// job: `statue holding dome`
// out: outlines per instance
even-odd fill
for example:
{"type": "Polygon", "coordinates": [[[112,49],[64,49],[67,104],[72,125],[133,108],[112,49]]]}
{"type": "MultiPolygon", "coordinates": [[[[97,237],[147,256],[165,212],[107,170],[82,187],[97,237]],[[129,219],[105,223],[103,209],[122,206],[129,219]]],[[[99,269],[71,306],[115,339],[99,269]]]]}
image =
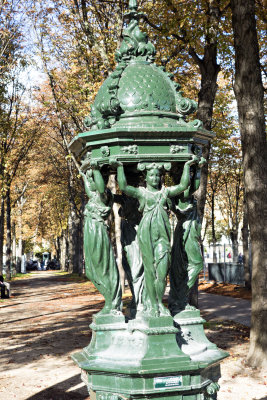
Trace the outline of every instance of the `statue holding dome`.
{"type": "Polygon", "coordinates": [[[105,305],[98,315],[102,314],[115,313],[121,311],[121,288],[118,270],[113,251],[107,231],[107,226],[105,222],[111,212],[112,200],[112,195],[110,191],[106,190],[103,178],[100,171],[95,163],[94,169],[90,169],[84,174],[81,170],[80,173],[84,180],[85,190],[89,200],[85,207],[84,240],[85,268],[86,276],[93,282],[95,286],[105,298],[105,305]]]}
{"type": "MultiPolygon", "coordinates": [[[[140,203],[139,211],[144,213],[138,228],[137,235],[144,266],[144,277],[145,281],[144,285],[146,289],[149,301],[150,307],[147,311],[151,316],[169,315],[168,311],[163,304],[162,301],[166,285],[166,279],[170,265],[171,259],[171,230],[168,216],[166,209],[170,204],[169,199],[178,195],[185,191],[188,187],[190,182],[190,166],[198,161],[197,156],[192,156],[192,159],[185,163],[181,180],[179,185],[169,187],[161,186],[161,171],[164,165],[157,163],[140,165],[139,168],[146,170],[146,188],[142,187],[137,188],[129,185],[127,183],[122,164],[117,166],[117,178],[120,189],[128,196],[136,198],[140,203]]],[[[116,162],[117,161],[113,161],[113,166],[116,162]]]]}

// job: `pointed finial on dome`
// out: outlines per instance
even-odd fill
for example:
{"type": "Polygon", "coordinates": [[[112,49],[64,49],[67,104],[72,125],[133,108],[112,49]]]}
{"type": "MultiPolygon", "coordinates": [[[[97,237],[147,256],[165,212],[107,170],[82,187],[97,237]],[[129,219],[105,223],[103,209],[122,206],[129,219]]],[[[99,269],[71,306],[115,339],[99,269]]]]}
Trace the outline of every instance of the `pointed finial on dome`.
{"type": "Polygon", "coordinates": [[[129,10],[132,12],[136,12],[138,7],[137,4],[137,0],[129,0],[129,10]]]}
{"type": "Polygon", "coordinates": [[[116,60],[118,63],[122,62],[126,64],[134,59],[141,61],[145,61],[151,63],[154,61],[156,51],[152,43],[149,42],[147,34],[141,31],[139,27],[139,21],[145,17],[145,16],[142,12],[138,12],[137,0],[129,0],[129,11],[125,13],[124,18],[127,22],[127,27],[125,27],[122,34],[123,38],[120,48],[116,51],[115,56],[116,60]]]}

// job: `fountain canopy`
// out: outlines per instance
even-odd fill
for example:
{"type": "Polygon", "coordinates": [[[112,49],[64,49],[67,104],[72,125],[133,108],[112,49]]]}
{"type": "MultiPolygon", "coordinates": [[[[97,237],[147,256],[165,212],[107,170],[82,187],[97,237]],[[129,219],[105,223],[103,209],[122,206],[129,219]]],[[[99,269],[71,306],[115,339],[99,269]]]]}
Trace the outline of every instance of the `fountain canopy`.
{"type": "Polygon", "coordinates": [[[122,44],[115,54],[117,65],[115,69],[102,85],[91,108],[91,115],[85,119],[85,125],[88,131],[80,134],[74,138],[70,145],[71,150],[77,158],[96,161],[101,165],[107,164],[109,157],[113,156],[123,162],[131,163],[136,162],[136,157],[140,161],[149,161],[157,155],[158,160],[171,162],[178,161],[186,161],[192,154],[192,144],[201,154],[201,147],[213,137],[213,133],[203,129],[201,121],[195,120],[187,122],[186,117],[195,112],[197,108],[196,102],[184,97],[179,84],[174,81],[174,76],[166,72],[164,67],[155,65],[154,61],[156,52],[154,46],[148,39],[148,35],[140,30],[138,21],[145,16],[138,12],[136,1],[130,1],[130,11],[125,15],[128,25],[124,30],[122,44]]]}

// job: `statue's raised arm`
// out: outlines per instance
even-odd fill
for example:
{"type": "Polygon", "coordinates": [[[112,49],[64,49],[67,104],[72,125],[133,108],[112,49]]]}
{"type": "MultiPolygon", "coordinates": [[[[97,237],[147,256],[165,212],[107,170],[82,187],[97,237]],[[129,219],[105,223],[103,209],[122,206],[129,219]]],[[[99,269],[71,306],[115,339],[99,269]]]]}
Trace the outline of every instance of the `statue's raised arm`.
{"type": "Polygon", "coordinates": [[[91,185],[93,178],[93,171],[90,169],[86,171],[86,173],[80,170],[79,171],[80,176],[82,176],[84,183],[85,191],[88,197],[91,198],[93,195],[93,190],[91,189],[91,185]]]}
{"type": "Polygon", "coordinates": [[[140,197],[140,191],[139,189],[134,187],[127,184],[127,182],[125,174],[123,164],[118,161],[115,159],[110,161],[110,165],[114,167],[117,167],[117,180],[119,187],[126,195],[139,199],[140,197]]]}
{"type": "Polygon", "coordinates": [[[104,204],[108,205],[109,201],[110,203],[110,198],[111,192],[107,188],[100,170],[100,168],[97,162],[91,162],[91,166],[93,173],[93,177],[95,185],[95,188],[99,194],[101,200],[104,204]]]}
{"type": "Polygon", "coordinates": [[[174,197],[178,195],[188,189],[190,185],[190,166],[198,162],[199,160],[197,156],[193,155],[191,160],[187,161],[184,166],[183,173],[179,184],[168,188],[168,197],[174,197]]]}
{"type": "Polygon", "coordinates": [[[182,201],[192,200],[192,197],[194,193],[198,190],[200,185],[201,171],[202,166],[206,164],[207,160],[203,157],[201,157],[201,158],[197,165],[194,166],[193,170],[193,174],[190,180],[190,185],[183,193],[183,199],[182,201]]]}

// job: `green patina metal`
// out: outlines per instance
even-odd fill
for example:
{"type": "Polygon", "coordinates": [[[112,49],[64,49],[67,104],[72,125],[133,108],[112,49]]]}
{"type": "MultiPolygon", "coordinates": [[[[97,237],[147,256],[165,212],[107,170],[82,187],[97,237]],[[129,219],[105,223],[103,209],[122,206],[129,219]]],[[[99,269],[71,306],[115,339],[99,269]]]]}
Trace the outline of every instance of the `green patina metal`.
{"type": "Polygon", "coordinates": [[[137,1],[129,0],[129,12],[125,16],[128,24],[123,33],[123,41],[116,53],[117,66],[101,87],[91,108],[91,115],[84,120],[87,131],[76,136],[69,147],[81,164],[80,171],[89,200],[85,209],[84,244],[86,274],[105,298],[105,307],[93,317],[91,342],[86,348],[72,357],[82,370],[82,378],[88,387],[92,399],[111,400],[124,399],[209,400],[216,399],[220,374],[219,361],[228,355],[207,340],[204,332],[202,319],[198,310],[188,304],[188,294],[202,268],[202,260],[199,244],[200,226],[194,194],[199,186],[201,166],[206,162],[201,156],[203,146],[213,137],[213,133],[204,130],[200,121],[187,119],[196,109],[196,103],[184,97],[179,86],[165,70],[154,63],[155,49],[145,33],[140,30],[139,21],[145,16],[137,10],[137,1]],[[132,293],[132,301],[126,313],[122,313],[122,297],[118,270],[109,237],[106,222],[114,202],[120,204],[123,257],[123,264],[132,293]],[[122,195],[113,195],[105,186],[110,173],[117,173],[117,179],[122,195]],[[170,269],[169,311],[162,302],[166,286],[166,278],[170,269]],[[170,210],[176,215],[178,220],[171,245],[170,210]],[[175,184],[166,188],[162,183],[162,179],[167,172],[171,175],[175,184]]]}
{"type": "Polygon", "coordinates": [[[105,186],[103,178],[99,170],[88,170],[86,174],[80,172],[84,180],[85,189],[88,196],[89,200],[85,208],[85,222],[84,229],[85,243],[84,250],[86,262],[85,268],[87,277],[92,281],[98,290],[102,293],[105,298],[105,305],[99,314],[116,313],[121,309],[121,286],[117,266],[108,234],[105,222],[110,213],[112,204],[112,197],[111,193],[105,190],[105,186]]]}
{"type": "Polygon", "coordinates": [[[144,272],[146,295],[146,304],[144,304],[144,312],[152,316],[160,316],[169,315],[168,311],[162,303],[162,299],[165,291],[167,274],[171,263],[171,229],[168,216],[166,209],[170,202],[170,198],[177,196],[188,188],[190,181],[190,166],[199,160],[197,156],[193,156],[192,160],[185,162],[180,184],[172,187],[160,187],[161,175],[161,170],[165,168],[170,169],[171,164],[155,163],[144,163],[138,165],[139,169],[146,170],[146,188],[142,187],[136,188],[127,184],[124,170],[122,165],[118,165],[117,174],[118,183],[120,188],[125,194],[138,200],[140,205],[139,210],[143,215],[137,230],[137,236],[144,267],[144,272]]]}
{"type": "Polygon", "coordinates": [[[201,146],[214,136],[203,128],[200,120],[187,121],[186,118],[196,110],[197,106],[196,102],[184,97],[180,89],[180,85],[173,80],[173,75],[166,72],[163,67],[159,67],[154,63],[155,49],[145,33],[141,32],[138,24],[143,15],[137,12],[137,7],[133,6],[125,16],[129,21],[128,27],[123,31],[123,40],[120,48],[116,53],[117,66],[103,84],[100,89],[91,108],[91,115],[85,119],[85,126],[91,130],[75,137],[70,146],[72,151],[76,156],[94,160],[101,165],[108,164],[108,156],[117,156],[119,160],[129,164],[138,161],[153,161],[157,158],[175,162],[188,160],[192,153],[191,148],[193,144],[201,146]]]}
{"type": "Polygon", "coordinates": [[[177,215],[178,221],[174,234],[170,272],[170,290],[168,302],[171,311],[173,315],[177,314],[188,306],[188,297],[190,289],[192,288],[199,274],[203,268],[203,259],[199,245],[201,230],[201,224],[198,215],[197,206],[197,202],[194,197],[195,191],[199,188],[200,180],[200,168],[206,162],[202,157],[198,166],[191,170],[191,176],[190,183],[185,191],[177,198],[173,208],[174,213],[177,215]]]}

